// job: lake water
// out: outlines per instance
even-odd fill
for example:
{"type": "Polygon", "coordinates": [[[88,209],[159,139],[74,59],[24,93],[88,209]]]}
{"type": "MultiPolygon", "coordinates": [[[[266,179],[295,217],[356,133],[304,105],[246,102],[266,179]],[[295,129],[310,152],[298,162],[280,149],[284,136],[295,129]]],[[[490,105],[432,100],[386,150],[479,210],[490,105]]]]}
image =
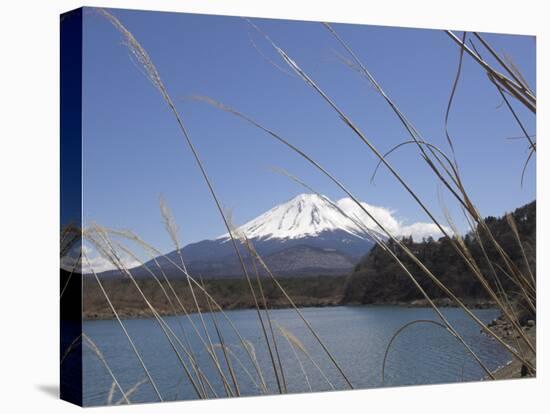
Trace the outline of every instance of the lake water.
{"type": "MultiPolygon", "coordinates": [[[[442,383],[478,380],[486,375],[458,341],[438,326],[427,324],[415,324],[404,330],[393,343],[387,358],[385,383],[382,385],[382,362],[389,340],[398,329],[408,322],[419,319],[438,320],[434,311],[428,308],[368,307],[334,307],[301,309],[303,313],[341,366],[355,388],[442,383]]],[[[289,344],[278,332],[276,336],[288,392],[307,392],[311,388],[315,391],[332,390],[327,380],[337,389],[347,389],[346,383],[295,312],[289,309],[270,311],[272,321],[296,336],[307,350],[313,360],[325,373],[326,379],[304,353],[289,344]],[[298,356],[306,372],[307,380],[297,360],[298,356]]],[[[197,396],[168,340],[155,319],[129,319],[123,320],[164,400],[195,399],[197,396]]],[[[159,400],[116,320],[85,321],[83,330],[96,344],[121,386],[126,392],[142,381],[129,398],[133,403],[159,400]]],[[[493,340],[480,332],[480,328],[459,309],[445,308],[444,314],[489,369],[496,369],[511,359],[509,353],[493,340]]],[[[243,338],[251,342],[270,394],[279,392],[257,315],[256,310],[235,310],[226,313],[238,329],[243,338]]],[[[257,374],[238,337],[221,314],[215,313],[225,344],[231,348],[230,356],[242,395],[259,395],[257,374]]],[[[84,405],[103,405],[107,403],[113,381],[103,363],[89,347],[85,346],[83,352],[84,405]]],[[[165,318],[166,322],[179,337],[183,337],[182,329],[186,332],[201,368],[219,396],[225,396],[223,385],[205,348],[193,330],[189,320],[182,316],[165,318]]],[[[498,311],[490,309],[474,311],[482,321],[488,322],[498,316],[498,311]]],[[[210,314],[203,315],[213,343],[219,343],[210,314]]],[[[198,315],[190,315],[206,341],[198,315]]],[[[110,399],[115,404],[122,396],[116,390],[110,399]]],[[[219,347],[215,347],[222,362],[223,354],[219,347]]]]}

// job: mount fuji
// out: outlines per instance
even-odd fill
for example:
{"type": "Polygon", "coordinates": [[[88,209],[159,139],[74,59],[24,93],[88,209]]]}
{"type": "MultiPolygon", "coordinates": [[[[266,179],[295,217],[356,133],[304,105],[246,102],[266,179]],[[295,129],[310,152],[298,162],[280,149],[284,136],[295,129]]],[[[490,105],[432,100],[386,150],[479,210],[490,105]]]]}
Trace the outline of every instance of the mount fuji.
{"type": "MultiPolygon", "coordinates": [[[[237,228],[234,234],[239,233],[246,235],[274,274],[290,276],[327,275],[346,274],[350,272],[362,256],[369,252],[374,243],[369,233],[376,226],[352,200],[344,199],[334,202],[326,197],[313,194],[301,194],[286,202],[275,207],[237,228]]],[[[191,274],[213,278],[242,276],[242,271],[228,232],[213,240],[206,240],[189,244],[178,251],[171,252],[167,256],[177,264],[180,260],[180,252],[191,274]]],[[[167,259],[160,257],[158,261],[168,274],[175,274],[175,267],[167,259]]],[[[252,261],[244,247],[237,242],[247,267],[252,272],[252,261]]]]}

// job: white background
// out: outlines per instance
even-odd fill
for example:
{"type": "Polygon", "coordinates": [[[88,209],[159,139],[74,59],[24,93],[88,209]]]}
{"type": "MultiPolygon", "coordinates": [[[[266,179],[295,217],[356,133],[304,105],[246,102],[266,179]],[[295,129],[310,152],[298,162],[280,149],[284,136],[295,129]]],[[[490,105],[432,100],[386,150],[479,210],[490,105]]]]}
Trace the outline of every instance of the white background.
{"type": "MultiPolygon", "coordinates": [[[[0,307],[0,412],[57,413],[75,412],[80,409],[57,399],[58,367],[58,298],[59,134],[58,127],[59,49],[59,13],[84,5],[75,1],[7,1],[2,2],[0,17],[0,68],[1,74],[0,145],[0,307]]],[[[384,412],[471,413],[483,411],[502,412],[548,412],[550,390],[547,335],[548,325],[547,284],[548,254],[547,183],[549,164],[547,159],[549,49],[549,11],[544,10],[545,1],[468,0],[452,1],[407,0],[361,1],[252,0],[200,1],[107,0],[90,2],[85,5],[304,19],[406,26],[537,34],[538,155],[538,305],[538,378],[534,380],[509,381],[347,392],[195,402],[184,402],[89,410],[109,410],[119,413],[169,413],[186,411],[201,412],[323,413],[384,412]]]]}

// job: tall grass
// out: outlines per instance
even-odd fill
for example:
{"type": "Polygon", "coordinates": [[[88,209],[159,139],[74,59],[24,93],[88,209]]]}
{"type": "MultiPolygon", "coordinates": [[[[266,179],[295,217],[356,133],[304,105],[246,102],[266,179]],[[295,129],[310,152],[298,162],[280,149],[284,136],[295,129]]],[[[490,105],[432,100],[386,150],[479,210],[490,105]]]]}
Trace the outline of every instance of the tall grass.
{"type": "MultiPolygon", "coordinates": [[[[356,66],[391,108],[418,148],[421,155],[434,174],[434,178],[443,184],[467,214],[483,232],[496,249],[512,277],[522,286],[534,292],[535,286],[527,281],[525,277],[497,241],[476,208],[463,184],[457,165],[450,162],[447,156],[443,158],[439,155],[444,153],[432,145],[426,145],[427,141],[411,123],[353,51],[328,23],[323,24],[351,57],[356,66]]],[[[531,351],[535,352],[534,346],[524,333],[511,311],[496,293],[471,257],[460,238],[450,234],[435,216],[407,181],[381,153],[372,142],[308,74],[281,48],[255,25],[249,21],[252,26],[263,35],[266,40],[275,50],[287,65],[332,108],[339,118],[368,148],[380,161],[403,188],[421,208],[427,216],[438,228],[445,237],[451,240],[453,247],[499,308],[531,351]]],[[[530,90],[523,83],[520,88],[511,80],[498,72],[484,62],[482,66],[503,87],[513,88],[517,93],[511,94],[523,104],[527,101],[536,106],[536,101],[530,90]]],[[[483,323],[476,318],[447,287],[442,284],[403,244],[397,243],[446,294],[468,313],[471,317],[483,327],[483,323]]],[[[289,143],[273,132],[234,110],[228,110],[250,122],[285,144],[289,143]]],[[[521,357],[503,341],[486,328],[485,330],[516,356],[521,357]]],[[[358,200],[334,180],[333,181],[344,191],[364,210],[358,200]]],[[[304,152],[290,146],[296,152],[309,161],[304,152]]],[[[535,311],[534,304],[525,292],[524,297],[535,311]]],[[[317,168],[326,173],[317,164],[313,163],[317,168]]],[[[528,361],[522,360],[528,366],[532,366],[528,361]]],[[[477,33],[477,39],[484,40],[477,33]]],[[[536,147],[531,143],[533,152],[536,147]]],[[[485,46],[489,48],[488,43],[484,42],[485,46]]],[[[452,148],[452,142],[447,134],[450,143],[452,148]]],[[[387,231],[388,237],[393,238],[387,231]]]]}
{"type": "MultiPolygon", "coordinates": [[[[417,147],[422,157],[434,174],[435,178],[444,185],[468,216],[483,232],[497,251],[509,273],[521,286],[534,292],[535,286],[528,281],[497,241],[473,203],[462,181],[457,164],[450,162],[449,156],[441,157],[442,151],[431,144],[427,145],[427,141],[412,124],[343,39],[336,32],[328,23],[323,24],[351,57],[352,61],[364,76],[374,87],[393,111],[417,147]]],[[[300,67],[298,63],[252,22],[247,20],[266,40],[280,56],[283,61],[337,114],[339,119],[359,138],[387,169],[390,173],[419,206],[447,239],[451,241],[453,247],[488,294],[531,351],[536,352],[534,347],[509,308],[490,284],[458,237],[449,233],[447,229],[437,220],[434,214],[408,182],[376,147],[373,143],[308,74],[300,67]]],[[[455,295],[404,245],[378,223],[383,232],[398,245],[425,273],[434,283],[488,333],[492,336],[528,367],[533,368],[532,364],[523,358],[501,338],[489,329],[466,307],[459,298],[455,295]]],[[[249,117],[227,106],[207,98],[209,102],[226,111],[238,116],[265,132],[297,153],[326,175],[341,189],[372,219],[374,218],[349,191],[337,180],[303,151],[291,144],[278,134],[249,117]]],[[[485,62],[482,66],[503,85],[514,87],[514,83],[505,76],[497,72],[485,62]]],[[[522,104],[527,100],[533,103],[531,92],[524,87],[525,100],[513,94],[522,104]]],[[[532,310],[536,311],[533,302],[529,300],[532,310]]],[[[525,300],[530,298],[524,293],[525,300]]]]}
{"type": "MultiPolygon", "coordinates": [[[[520,325],[515,307],[518,297],[531,311],[536,312],[536,279],[523,247],[517,227],[512,218],[507,220],[521,249],[525,270],[512,261],[483,219],[464,184],[454,150],[455,144],[447,128],[453,98],[458,85],[463,60],[467,54],[484,70],[505,101],[510,112],[524,133],[531,150],[527,163],[536,149],[536,144],[528,133],[508,97],[512,98],[532,112],[536,113],[536,97],[515,65],[499,56],[481,35],[474,33],[476,39],[508,74],[502,74],[483,58],[474,45],[468,47],[466,33],[460,38],[450,31],[445,32],[459,47],[459,61],[445,117],[445,132],[451,155],[433,144],[421,134],[342,37],[327,23],[322,24],[348,56],[341,59],[370,83],[393,113],[410,138],[384,153],[374,143],[308,73],[281,47],[251,21],[247,20],[275,51],[294,76],[302,80],[332,111],[378,161],[373,177],[381,166],[386,170],[451,243],[455,251],[516,332],[522,343],[536,355],[536,349],[520,325]],[[409,177],[403,176],[389,159],[389,155],[406,144],[414,146],[438,182],[446,189],[465,216],[489,266],[490,274],[485,274],[459,235],[441,222],[409,182],[409,177]],[[514,296],[502,286],[501,273],[510,279],[519,292],[514,296]],[[485,242],[497,252],[500,263],[496,263],[487,253],[485,242]]],[[[160,210],[164,225],[178,255],[178,262],[154,248],[133,232],[108,229],[95,225],[83,230],[68,227],[61,236],[62,256],[82,236],[125,277],[129,279],[158,325],[183,371],[182,378],[187,380],[198,398],[219,397],[213,378],[208,377],[206,368],[199,363],[197,352],[191,345],[190,334],[197,338],[227,396],[241,396],[242,380],[238,374],[237,366],[262,394],[270,393],[264,371],[254,348],[196,275],[192,275],[186,265],[179,239],[179,230],[166,201],[160,198],[160,210]],[[172,329],[156,309],[122,259],[122,255],[129,256],[142,265],[158,286],[177,321],[181,337],[172,329]],[[187,309],[160,264],[160,259],[171,264],[186,280],[195,309],[187,309]],[[133,243],[147,253],[154,266],[148,266],[126,243],[133,243]],[[238,339],[238,345],[228,344],[221,323],[226,322],[238,339]],[[186,318],[192,331],[185,330],[179,318],[186,318]],[[244,352],[247,362],[239,357],[232,347],[244,352]],[[200,308],[199,294],[203,299],[207,309],[200,308]],[[209,315],[214,331],[205,321],[209,315]],[[195,311],[199,324],[189,314],[195,311]]],[[[267,277],[273,282],[349,388],[354,386],[332,352],[269,268],[250,240],[232,223],[230,215],[223,210],[221,201],[181,116],[150,56],[133,35],[114,15],[102,9],[97,12],[109,21],[121,34],[128,49],[138,62],[172,114],[187,148],[193,157],[225,227],[253,302],[260,329],[261,344],[268,355],[270,370],[279,393],[290,392],[276,332],[288,343],[308,388],[312,390],[310,377],[299,355],[308,359],[331,388],[336,388],[297,336],[274,321],[261,279],[267,277]]],[[[417,321],[407,324],[397,331],[388,344],[383,363],[382,380],[389,350],[395,338],[406,328],[417,323],[430,323],[442,327],[460,343],[491,379],[494,375],[472,348],[447,319],[398,254],[388,247],[389,240],[422,271],[424,275],[460,308],[485,332],[535,374],[535,366],[518,345],[517,349],[481,321],[471,309],[434,274],[400,238],[387,229],[367,207],[332,173],[287,138],[248,115],[208,97],[195,96],[199,99],[239,118],[298,155],[348,196],[376,226],[374,231],[357,217],[350,217],[328,199],[331,204],[368,233],[371,237],[398,265],[434,310],[440,321],[417,321]]],[[[92,274],[131,348],[159,400],[164,400],[138,348],[126,328],[84,249],[80,256],[91,269],[92,274]]],[[[113,403],[115,388],[123,395],[119,402],[129,402],[128,396],[136,392],[143,382],[124,392],[104,358],[103,362],[112,379],[108,402],[113,403]]],[[[284,173],[299,184],[317,192],[292,174],[284,173]]],[[[97,355],[103,355],[95,343],[92,348],[97,355]]],[[[448,225],[453,228],[452,218],[448,216],[448,225]]]]}

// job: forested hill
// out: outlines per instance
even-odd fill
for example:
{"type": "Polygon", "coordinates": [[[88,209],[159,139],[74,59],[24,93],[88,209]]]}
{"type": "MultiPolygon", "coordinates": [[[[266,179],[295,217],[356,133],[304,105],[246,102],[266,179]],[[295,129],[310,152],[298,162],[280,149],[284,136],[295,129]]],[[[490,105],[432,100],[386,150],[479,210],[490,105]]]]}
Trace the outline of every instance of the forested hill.
{"type": "MultiPolygon", "coordinates": [[[[403,270],[388,253],[383,251],[379,246],[375,246],[360,262],[348,278],[346,284],[343,303],[371,304],[410,303],[423,297],[403,270]]],[[[418,243],[409,238],[403,241],[437,277],[460,298],[471,302],[487,300],[485,292],[447,238],[442,238],[438,240],[428,239],[418,243]]],[[[533,274],[535,273],[536,257],[536,202],[534,201],[517,209],[512,213],[533,274]]],[[[496,239],[512,260],[522,271],[526,271],[527,267],[519,244],[506,218],[487,217],[485,221],[496,239]]],[[[389,242],[389,246],[403,262],[432,298],[441,299],[446,297],[420,269],[394,242],[389,242]]],[[[493,280],[492,273],[475,236],[471,232],[462,239],[483,273],[493,280]]],[[[508,292],[511,283],[503,271],[504,264],[497,254],[494,246],[482,233],[482,243],[504,287],[508,292]]]]}

